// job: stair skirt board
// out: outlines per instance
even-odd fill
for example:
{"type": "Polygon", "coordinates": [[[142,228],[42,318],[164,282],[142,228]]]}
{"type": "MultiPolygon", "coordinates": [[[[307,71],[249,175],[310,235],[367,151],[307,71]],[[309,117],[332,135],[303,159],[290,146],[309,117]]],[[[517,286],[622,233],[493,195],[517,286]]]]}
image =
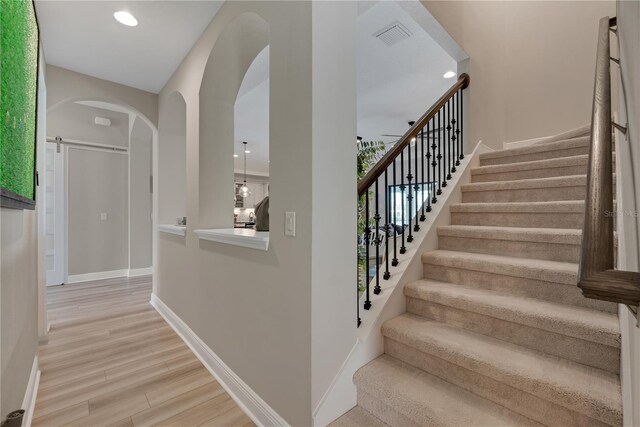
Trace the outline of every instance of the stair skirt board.
{"type": "Polygon", "coordinates": [[[407,312],[382,324],[385,354],[363,366],[354,374],[358,406],[333,424],[339,427],[349,417],[353,425],[377,425],[377,421],[393,426],[446,425],[476,425],[621,426],[623,421],[620,373],[621,339],[617,304],[585,298],[576,284],[585,205],[586,176],[590,139],[585,126],[553,137],[513,144],[508,149],[480,154],[480,166],[470,169],[470,182],[461,185],[462,203],[450,204],[451,224],[438,227],[438,249],[422,253],[423,278],[403,287],[407,312]]]}
{"type": "Polygon", "coordinates": [[[150,303],[187,345],[195,355],[216,379],[244,412],[259,426],[288,426],[287,422],[238,376],[192,331],[188,325],[154,294],[152,294],[150,303]]]}

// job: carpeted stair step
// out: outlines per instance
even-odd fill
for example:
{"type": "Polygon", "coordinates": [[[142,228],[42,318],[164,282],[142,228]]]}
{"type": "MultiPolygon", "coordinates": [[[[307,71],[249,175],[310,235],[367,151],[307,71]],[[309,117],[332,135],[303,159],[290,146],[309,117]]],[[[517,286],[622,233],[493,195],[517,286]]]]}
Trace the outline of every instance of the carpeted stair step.
{"type": "MultiPolygon", "coordinates": [[[[507,342],[453,327],[411,314],[405,314],[386,322],[382,329],[385,340],[385,352],[390,355],[425,371],[530,418],[548,425],[622,425],[622,414],[620,386],[618,375],[556,357],[542,354],[507,342]]],[[[484,425],[476,421],[465,425],[484,425]]]]}
{"type": "Polygon", "coordinates": [[[450,209],[452,225],[468,225],[514,227],[549,228],[581,229],[584,221],[584,201],[554,201],[552,202],[470,203],[451,204],[450,209]]]}
{"type": "Polygon", "coordinates": [[[463,389],[387,355],[383,355],[359,369],[353,377],[358,390],[358,405],[390,425],[407,427],[414,426],[529,426],[539,425],[531,420],[514,413],[506,408],[468,392],[463,389]]]}
{"type": "Polygon", "coordinates": [[[328,427],[385,427],[387,425],[367,411],[359,406],[356,406],[346,413],[331,423],[328,427]]]}
{"type": "Polygon", "coordinates": [[[576,138],[553,142],[536,144],[530,146],[496,151],[480,154],[480,166],[525,162],[563,157],[582,155],[588,154],[590,141],[589,136],[576,138]]]}
{"type": "Polygon", "coordinates": [[[508,181],[526,179],[555,177],[559,176],[582,175],[587,173],[588,154],[575,156],[565,157],[516,163],[477,167],[471,169],[471,180],[475,183],[481,182],[508,181]]]}
{"type": "Polygon", "coordinates": [[[535,228],[451,225],[437,227],[439,249],[496,255],[511,256],[521,258],[539,259],[575,263],[579,262],[581,238],[582,232],[578,229],[535,228]]]}
{"type": "Polygon", "coordinates": [[[586,193],[586,175],[529,179],[510,181],[503,181],[463,184],[461,187],[463,203],[484,203],[558,201],[584,200],[586,193]]]}
{"type": "Polygon", "coordinates": [[[471,288],[459,285],[428,280],[422,280],[405,285],[404,293],[407,298],[407,312],[499,339],[579,363],[608,371],[615,374],[619,374],[620,335],[618,318],[615,314],[528,298],[519,297],[483,289],[471,288]]]}
{"type": "Polygon", "coordinates": [[[458,284],[474,288],[487,289],[516,296],[534,298],[564,304],[596,309],[613,313],[617,312],[617,306],[612,303],[583,297],[577,285],[578,264],[543,260],[534,260],[503,256],[441,250],[423,252],[424,278],[458,284]]]}

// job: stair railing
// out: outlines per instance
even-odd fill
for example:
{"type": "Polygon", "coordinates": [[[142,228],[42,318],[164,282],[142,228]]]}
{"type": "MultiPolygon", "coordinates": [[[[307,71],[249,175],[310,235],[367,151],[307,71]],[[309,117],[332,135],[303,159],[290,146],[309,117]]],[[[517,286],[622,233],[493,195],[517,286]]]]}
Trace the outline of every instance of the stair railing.
{"type": "Polygon", "coordinates": [[[411,127],[398,141],[369,171],[358,183],[360,234],[358,238],[358,306],[357,311],[358,327],[361,323],[360,314],[361,295],[364,295],[363,308],[368,311],[372,305],[370,289],[373,284],[373,294],[381,293],[380,279],[387,280],[391,277],[391,268],[398,265],[398,254],[406,253],[406,244],[413,242],[413,233],[420,230],[420,222],[426,221],[426,214],[431,210],[464,157],[463,136],[463,95],[470,82],[470,77],[463,73],[453,86],[430,108],[411,127]]]}
{"type": "Polygon", "coordinates": [[[578,285],[585,297],[625,304],[637,315],[637,308],[640,302],[640,273],[636,272],[616,270],[614,264],[614,238],[613,171],[612,126],[624,131],[624,128],[611,121],[611,85],[610,62],[614,58],[610,58],[610,38],[609,33],[617,23],[616,18],[603,17],[599,23],[599,29],[592,115],[585,209],[585,215],[583,227],[578,285]]]}

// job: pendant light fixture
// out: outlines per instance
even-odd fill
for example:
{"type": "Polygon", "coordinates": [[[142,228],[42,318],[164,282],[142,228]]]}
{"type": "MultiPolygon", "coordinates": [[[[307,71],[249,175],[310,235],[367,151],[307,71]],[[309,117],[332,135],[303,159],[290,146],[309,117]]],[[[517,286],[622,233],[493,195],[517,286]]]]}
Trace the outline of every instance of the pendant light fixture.
{"type": "Polygon", "coordinates": [[[244,154],[243,152],[244,158],[244,181],[242,187],[240,187],[239,191],[239,195],[244,198],[245,198],[251,195],[251,193],[248,186],[247,187],[246,178],[246,156],[248,151],[247,148],[247,142],[243,140],[244,148],[244,154]]]}

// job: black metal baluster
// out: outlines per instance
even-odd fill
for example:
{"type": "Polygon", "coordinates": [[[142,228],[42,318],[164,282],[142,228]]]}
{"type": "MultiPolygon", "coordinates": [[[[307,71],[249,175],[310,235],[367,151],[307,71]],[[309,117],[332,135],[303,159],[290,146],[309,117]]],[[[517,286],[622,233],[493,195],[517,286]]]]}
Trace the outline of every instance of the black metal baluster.
{"type": "Polygon", "coordinates": [[[450,118],[448,112],[448,107],[449,103],[448,99],[446,103],[443,107],[443,133],[445,157],[444,165],[446,172],[443,187],[447,187],[447,181],[451,179],[450,168],[450,163],[451,155],[450,151],[451,145],[450,147],[449,129],[450,131],[449,120],[450,118]]]}
{"type": "MultiPolygon", "coordinates": [[[[426,206],[425,205],[425,200],[424,196],[425,188],[425,163],[424,140],[424,135],[425,127],[421,131],[421,174],[422,181],[421,184],[421,200],[422,210],[420,218],[420,222],[425,221],[426,218],[425,213],[426,206]]],[[[427,157],[427,174],[429,168],[428,161],[427,157]]]]}
{"type": "Polygon", "coordinates": [[[356,303],[357,309],[357,324],[358,328],[361,324],[360,311],[359,299],[360,297],[359,286],[359,271],[358,274],[358,285],[356,286],[357,296],[357,305],[356,303]]]}
{"type": "Polygon", "coordinates": [[[414,207],[415,217],[414,232],[418,232],[420,228],[419,223],[419,199],[418,195],[419,187],[419,177],[418,158],[419,160],[418,151],[418,144],[417,135],[416,135],[414,159],[415,163],[414,171],[415,175],[414,182],[414,192],[413,192],[415,204],[414,207]]]}
{"type": "Polygon", "coordinates": [[[397,249],[397,212],[396,199],[397,201],[396,193],[397,189],[396,180],[396,162],[394,159],[393,166],[393,190],[394,188],[393,197],[393,239],[394,257],[392,261],[392,266],[398,266],[397,249]]]}
{"type": "Polygon", "coordinates": [[[427,152],[426,156],[427,160],[427,180],[428,196],[426,212],[431,212],[431,202],[435,203],[437,200],[435,196],[435,192],[432,186],[431,181],[431,168],[433,171],[433,176],[435,176],[435,156],[433,162],[429,162],[432,156],[431,152],[433,148],[435,154],[435,144],[429,141],[434,139],[431,135],[431,126],[432,119],[427,124],[427,152]]]}
{"type": "Polygon", "coordinates": [[[437,137],[437,147],[438,153],[437,157],[438,173],[438,188],[436,192],[437,196],[442,194],[442,166],[441,143],[441,136],[440,138],[441,132],[441,110],[439,110],[437,116],[437,121],[438,125],[437,132],[438,136],[437,137]]]}
{"type": "Polygon", "coordinates": [[[449,149],[450,154],[449,159],[449,166],[448,168],[450,172],[448,176],[449,181],[451,178],[451,173],[454,172],[453,167],[452,167],[454,163],[453,159],[451,155],[452,150],[451,129],[452,131],[451,118],[451,99],[447,101],[447,105],[448,113],[447,130],[449,149]]]}
{"type": "Polygon", "coordinates": [[[375,215],[374,217],[376,230],[375,231],[375,241],[376,271],[376,284],[374,288],[374,294],[378,295],[381,291],[380,284],[380,276],[379,272],[380,268],[380,246],[381,242],[380,231],[380,221],[381,217],[379,213],[379,200],[378,179],[376,179],[375,184],[375,215]]]}
{"type": "Polygon", "coordinates": [[[384,226],[385,234],[385,272],[383,277],[386,281],[390,278],[389,263],[389,240],[391,233],[391,226],[389,222],[390,217],[389,212],[390,207],[389,200],[388,173],[388,166],[384,173],[385,208],[385,228],[384,226]]]}
{"type": "Polygon", "coordinates": [[[452,124],[453,128],[452,133],[452,142],[454,150],[454,161],[452,171],[456,172],[457,168],[455,167],[459,165],[459,148],[457,142],[458,137],[456,133],[458,120],[457,122],[458,115],[457,117],[457,92],[452,96],[453,102],[453,115],[452,124]]]}
{"type": "Polygon", "coordinates": [[[464,91],[460,90],[460,121],[461,125],[460,140],[460,160],[464,159],[464,139],[463,135],[464,129],[464,122],[463,118],[464,106],[463,95],[464,91]]]}
{"type": "Polygon", "coordinates": [[[370,286],[369,273],[370,267],[369,250],[371,231],[369,221],[369,189],[365,193],[365,243],[366,247],[365,252],[366,259],[365,260],[366,269],[365,274],[365,288],[366,298],[364,304],[364,309],[369,310],[371,306],[370,295],[370,286]]]}
{"type": "Polygon", "coordinates": [[[412,215],[413,201],[412,186],[413,174],[412,176],[411,145],[411,141],[407,147],[408,157],[408,168],[407,183],[408,193],[407,197],[408,217],[408,231],[407,242],[412,242],[413,240],[412,229],[411,224],[413,216],[412,215]]]}
{"type": "Polygon", "coordinates": [[[462,95],[462,88],[456,92],[456,141],[458,144],[458,158],[456,161],[456,166],[460,165],[460,161],[462,154],[462,141],[460,138],[460,95],[462,95]]]}
{"type": "Polygon", "coordinates": [[[404,225],[405,215],[405,204],[404,202],[405,198],[404,193],[405,195],[404,174],[404,148],[400,155],[400,173],[401,183],[400,187],[401,193],[401,239],[400,255],[406,253],[405,238],[405,229],[404,225]]]}
{"type": "Polygon", "coordinates": [[[452,129],[451,130],[451,147],[452,152],[451,161],[451,172],[453,175],[456,171],[455,162],[457,159],[456,149],[455,136],[455,94],[450,98],[451,106],[450,105],[451,113],[451,117],[450,121],[452,129]]]}

